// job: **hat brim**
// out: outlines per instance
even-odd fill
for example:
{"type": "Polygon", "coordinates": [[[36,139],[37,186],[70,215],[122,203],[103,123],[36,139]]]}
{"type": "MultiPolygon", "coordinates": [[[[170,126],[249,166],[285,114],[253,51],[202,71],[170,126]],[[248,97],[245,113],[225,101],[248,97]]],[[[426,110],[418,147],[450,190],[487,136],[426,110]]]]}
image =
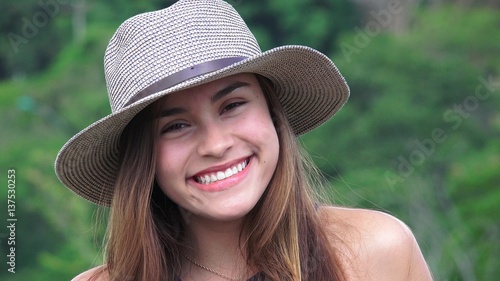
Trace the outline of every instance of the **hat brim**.
{"type": "Polygon", "coordinates": [[[171,93],[175,92],[239,73],[254,73],[262,75],[270,79],[274,84],[277,96],[281,103],[285,114],[295,134],[300,135],[317,127],[334,115],[343,105],[349,97],[349,89],[343,77],[330,59],[321,53],[311,48],[303,46],[285,46],[272,49],[219,70],[195,77],[148,96],[118,111],[111,114],[92,124],[69,140],[61,149],[56,159],[55,166],[56,173],[61,182],[80,196],[96,204],[110,207],[113,196],[113,190],[119,166],[119,139],[124,129],[134,116],[150,104],[171,93]]]}

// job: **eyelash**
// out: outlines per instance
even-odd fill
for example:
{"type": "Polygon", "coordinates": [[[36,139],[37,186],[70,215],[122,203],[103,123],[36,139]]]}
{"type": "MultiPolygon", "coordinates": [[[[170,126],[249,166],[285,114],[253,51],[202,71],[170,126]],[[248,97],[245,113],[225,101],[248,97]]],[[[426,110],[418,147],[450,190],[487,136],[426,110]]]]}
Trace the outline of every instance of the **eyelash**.
{"type": "Polygon", "coordinates": [[[246,103],[241,101],[239,102],[233,102],[227,105],[223,108],[222,113],[229,111],[231,111],[241,106],[242,105],[246,103]]]}
{"type": "Polygon", "coordinates": [[[181,130],[189,125],[185,124],[186,123],[174,123],[161,130],[161,134],[170,133],[168,132],[173,132],[181,130]]]}
{"type": "MultiPolygon", "coordinates": [[[[188,124],[184,123],[174,123],[162,129],[160,133],[163,134],[171,132],[179,131],[189,126],[188,124]]],[[[237,108],[246,103],[241,101],[239,102],[234,102],[230,103],[223,108],[221,113],[229,112],[236,109],[237,108]]]]}

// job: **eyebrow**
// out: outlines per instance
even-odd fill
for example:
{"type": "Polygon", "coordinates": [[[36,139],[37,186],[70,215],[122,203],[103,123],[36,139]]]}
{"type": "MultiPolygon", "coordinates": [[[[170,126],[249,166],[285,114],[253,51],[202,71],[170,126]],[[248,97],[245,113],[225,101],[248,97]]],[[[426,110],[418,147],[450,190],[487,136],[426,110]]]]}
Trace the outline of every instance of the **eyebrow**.
{"type": "MultiPolygon", "coordinates": [[[[244,87],[250,85],[249,83],[238,81],[235,82],[228,85],[224,88],[215,93],[210,99],[211,103],[214,103],[226,96],[235,90],[241,87],[244,87]]],[[[168,108],[164,110],[162,110],[158,116],[159,118],[163,117],[167,117],[179,114],[185,113],[188,111],[186,108],[180,107],[175,107],[173,108],[168,108]]]]}
{"type": "Polygon", "coordinates": [[[220,90],[215,94],[211,97],[211,102],[214,103],[221,99],[232,92],[238,88],[248,86],[249,84],[245,82],[238,81],[233,83],[232,83],[220,90]]]}
{"type": "Polygon", "coordinates": [[[163,110],[159,113],[158,118],[167,117],[176,115],[181,114],[187,112],[187,109],[179,107],[174,107],[176,108],[172,108],[164,110],[163,110]]]}

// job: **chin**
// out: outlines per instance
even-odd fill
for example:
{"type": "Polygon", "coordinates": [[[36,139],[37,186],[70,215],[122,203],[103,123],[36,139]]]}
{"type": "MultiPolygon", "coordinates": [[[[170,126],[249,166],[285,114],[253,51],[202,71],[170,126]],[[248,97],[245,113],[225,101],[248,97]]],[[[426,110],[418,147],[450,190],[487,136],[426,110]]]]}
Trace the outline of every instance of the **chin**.
{"type": "Polygon", "coordinates": [[[255,205],[255,204],[251,206],[244,206],[240,205],[233,207],[218,208],[215,212],[210,215],[211,216],[213,220],[218,221],[224,222],[224,221],[228,222],[242,219],[248,215],[255,205]]]}

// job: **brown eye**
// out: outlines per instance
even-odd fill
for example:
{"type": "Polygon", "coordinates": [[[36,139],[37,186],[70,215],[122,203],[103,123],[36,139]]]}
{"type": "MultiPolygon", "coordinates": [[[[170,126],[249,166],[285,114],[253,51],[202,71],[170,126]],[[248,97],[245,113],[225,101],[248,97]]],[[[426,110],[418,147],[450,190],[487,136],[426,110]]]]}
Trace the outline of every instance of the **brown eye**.
{"type": "Polygon", "coordinates": [[[224,113],[225,112],[233,110],[246,103],[244,102],[235,102],[231,103],[224,107],[222,112],[224,113]]]}
{"type": "Polygon", "coordinates": [[[166,133],[179,131],[189,126],[187,125],[189,124],[181,123],[175,123],[170,125],[169,125],[164,128],[161,132],[162,134],[166,133]]]}

